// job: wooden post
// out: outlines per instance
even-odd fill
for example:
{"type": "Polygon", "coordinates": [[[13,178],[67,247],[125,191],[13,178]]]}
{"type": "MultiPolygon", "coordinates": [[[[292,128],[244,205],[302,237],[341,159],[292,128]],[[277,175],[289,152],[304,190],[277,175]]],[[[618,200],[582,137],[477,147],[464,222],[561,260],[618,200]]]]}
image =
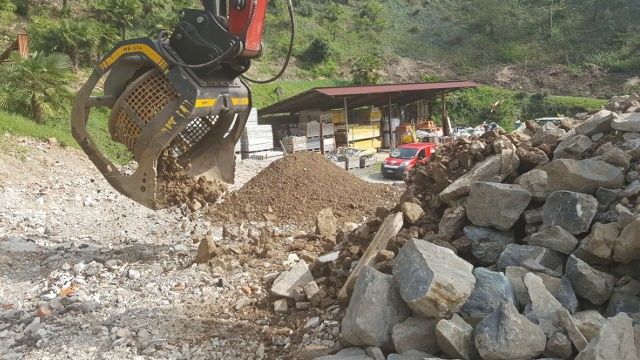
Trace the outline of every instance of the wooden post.
{"type": "Polygon", "coordinates": [[[442,114],[443,134],[445,136],[450,136],[451,134],[451,128],[449,123],[448,118],[446,103],[446,92],[443,91],[441,96],[442,102],[442,114]]]}
{"type": "Polygon", "coordinates": [[[27,58],[29,53],[28,35],[25,33],[20,33],[17,38],[18,50],[19,53],[22,58],[27,58]]]}
{"type": "Polygon", "coordinates": [[[345,122],[346,130],[347,148],[351,147],[350,146],[349,133],[349,123],[348,106],[347,97],[344,97],[344,104],[345,122]]]}

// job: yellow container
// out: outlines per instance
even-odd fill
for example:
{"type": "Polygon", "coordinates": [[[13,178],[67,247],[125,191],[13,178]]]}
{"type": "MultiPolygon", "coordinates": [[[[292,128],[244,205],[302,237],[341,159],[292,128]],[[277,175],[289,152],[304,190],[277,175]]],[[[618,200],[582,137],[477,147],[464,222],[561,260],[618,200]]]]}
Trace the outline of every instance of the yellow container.
{"type": "Polygon", "coordinates": [[[379,138],[373,138],[371,139],[361,140],[355,141],[350,143],[351,147],[360,150],[364,151],[381,148],[382,144],[381,139],[379,138]]]}

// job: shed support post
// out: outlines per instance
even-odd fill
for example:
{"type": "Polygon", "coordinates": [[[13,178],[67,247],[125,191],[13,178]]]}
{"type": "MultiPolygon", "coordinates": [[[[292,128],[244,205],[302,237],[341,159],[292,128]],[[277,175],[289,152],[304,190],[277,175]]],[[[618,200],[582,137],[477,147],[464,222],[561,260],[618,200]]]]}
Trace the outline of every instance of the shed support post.
{"type": "Polygon", "coordinates": [[[392,130],[392,104],[391,97],[389,94],[388,101],[388,107],[389,111],[388,118],[389,141],[389,149],[392,150],[395,148],[395,137],[392,130]]]}
{"type": "Polygon", "coordinates": [[[346,132],[347,148],[350,147],[349,132],[349,124],[348,105],[347,99],[348,98],[344,97],[344,108],[345,120],[346,132]]]}
{"type": "Polygon", "coordinates": [[[443,135],[446,136],[450,136],[451,134],[451,124],[449,123],[446,104],[446,92],[443,91],[441,96],[442,102],[442,113],[443,135]]]}

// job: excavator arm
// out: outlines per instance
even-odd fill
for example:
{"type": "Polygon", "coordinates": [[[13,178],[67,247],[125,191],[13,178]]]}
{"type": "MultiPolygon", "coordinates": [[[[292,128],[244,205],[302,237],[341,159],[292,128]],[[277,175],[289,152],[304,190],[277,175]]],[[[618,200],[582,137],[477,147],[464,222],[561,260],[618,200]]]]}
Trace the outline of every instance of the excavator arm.
{"type": "MultiPolygon", "coordinates": [[[[229,183],[233,183],[235,166],[234,147],[242,133],[251,109],[251,91],[241,77],[250,68],[251,60],[261,55],[262,38],[268,0],[203,0],[203,9],[181,9],[179,23],[173,31],[159,33],[156,39],[132,39],[120,43],[104,57],[75,97],[72,110],[72,133],[82,148],[111,185],[121,193],[150,208],[157,208],[156,195],[159,159],[163,156],[172,156],[192,177],[204,176],[229,183]],[[136,170],[125,174],[101,152],[87,130],[91,110],[97,106],[111,109],[108,125],[111,139],[128,147],[138,165],[136,170]],[[96,88],[104,77],[103,93],[96,96],[96,88]]],[[[293,44],[293,13],[289,2],[292,25],[291,47],[293,44]]]]}

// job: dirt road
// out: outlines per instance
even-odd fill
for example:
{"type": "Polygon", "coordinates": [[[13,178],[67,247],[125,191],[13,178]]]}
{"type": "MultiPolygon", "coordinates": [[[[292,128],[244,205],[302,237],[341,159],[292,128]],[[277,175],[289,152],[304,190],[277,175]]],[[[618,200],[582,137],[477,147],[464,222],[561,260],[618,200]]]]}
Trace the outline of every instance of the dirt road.
{"type": "MultiPolygon", "coordinates": [[[[327,347],[336,346],[339,323],[333,319],[341,309],[333,307],[330,314],[317,309],[279,316],[274,314],[265,279],[285,269],[284,263],[291,254],[285,249],[294,241],[295,227],[272,228],[274,247],[286,250],[271,253],[267,258],[242,253],[261,223],[248,223],[239,228],[224,229],[229,234],[222,238],[223,229],[180,209],[173,209],[154,212],[136,204],[112,190],[81,152],[28,140],[5,137],[0,138],[0,294],[0,359],[43,359],[66,358],[80,359],[165,358],[249,359],[274,358],[289,352],[304,341],[315,338],[327,347]],[[209,265],[193,265],[198,240],[207,234],[234,251],[224,252],[209,265]],[[303,329],[310,319],[319,327],[303,329]]],[[[241,184],[268,163],[246,162],[247,169],[239,170],[241,184]]]]}

